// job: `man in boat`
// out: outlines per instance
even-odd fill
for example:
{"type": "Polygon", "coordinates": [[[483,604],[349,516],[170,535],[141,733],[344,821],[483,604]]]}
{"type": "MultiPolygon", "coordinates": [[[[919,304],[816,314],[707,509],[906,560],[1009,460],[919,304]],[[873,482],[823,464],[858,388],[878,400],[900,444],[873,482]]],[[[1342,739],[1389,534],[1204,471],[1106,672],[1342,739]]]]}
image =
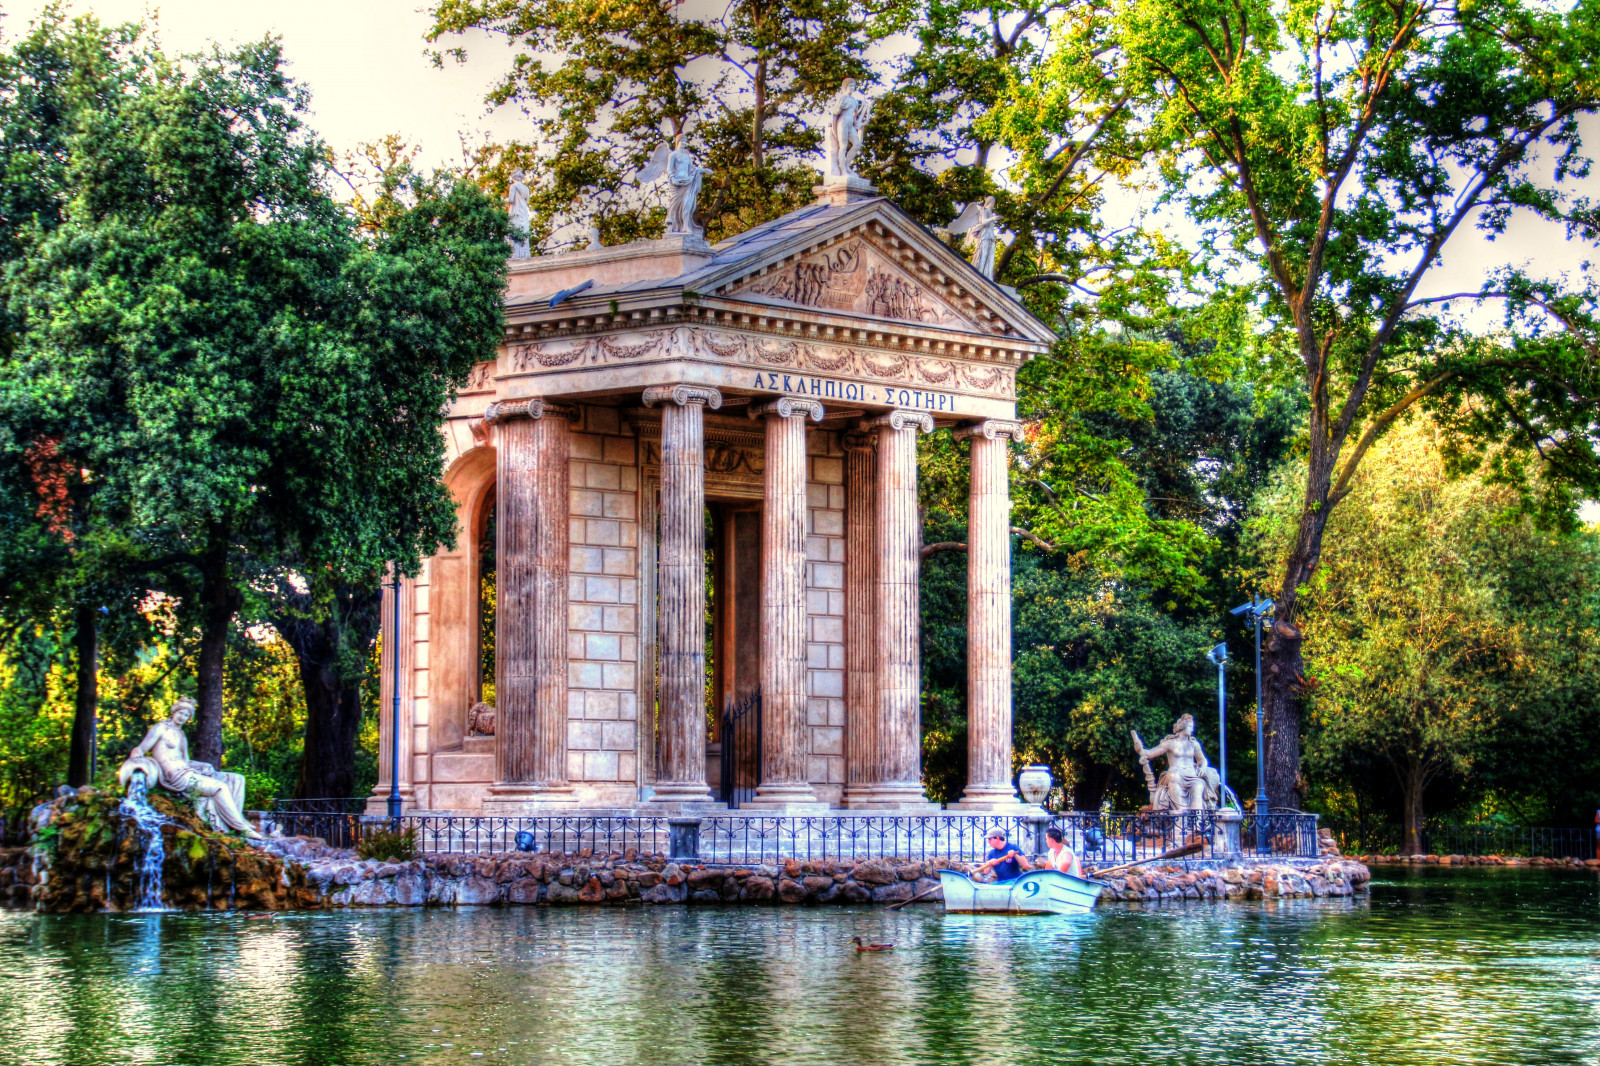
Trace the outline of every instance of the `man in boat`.
{"type": "Polygon", "coordinates": [[[987,841],[989,848],[985,862],[974,871],[975,875],[993,872],[997,881],[1008,881],[1016,879],[1023,872],[1033,868],[1029,861],[1016,846],[1007,843],[1005,831],[1001,827],[996,827],[988,833],[987,841]]]}
{"type": "Polygon", "coordinates": [[[1048,852],[1041,860],[1041,867],[1051,869],[1077,877],[1083,877],[1080,861],[1073,851],[1066,846],[1063,833],[1059,828],[1052,826],[1046,830],[1048,852]]]}

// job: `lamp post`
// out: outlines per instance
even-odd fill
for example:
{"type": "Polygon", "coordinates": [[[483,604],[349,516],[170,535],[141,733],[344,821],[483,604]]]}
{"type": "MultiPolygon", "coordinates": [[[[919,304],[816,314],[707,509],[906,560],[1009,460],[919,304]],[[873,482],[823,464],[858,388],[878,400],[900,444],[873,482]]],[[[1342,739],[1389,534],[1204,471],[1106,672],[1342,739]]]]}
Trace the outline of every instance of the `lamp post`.
{"type": "Polygon", "coordinates": [[[400,631],[401,627],[400,598],[400,578],[396,566],[391,587],[393,597],[392,660],[391,787],[388,799],[388,815],[397,831],[402,811],[402,801],[399,783],[400,755],[401,704],[400,687],[400,631]]]}
{"type": "Polygon", "coordinates": [[[1254,630],[1257,764],[1257,792],[1255,802],[1257,851],[1263,853],[1268,849],[1268,835],[1267,816],[1270,805],[1265,786],[1264,751],[1264,715],[1262,710],[1261,649],[1261,623],[1263,618],[1275,608],[1271,599],[1258,599],[1253,593],[1251,601],[1229,611],[1234,615],[1249,614],[1254,630]]]}
{"type": "Polygon", "coordinates": [[[1219,743],[1219,767],[1220,785],[1219,806],[1226,806],[1228,794],[1227,775],[1226,712],[1226,694],[1225,669],[1228,658],[1226,642],[1213,646],[1207,654],[1207,659],[1218,667],[1219,743]]]}

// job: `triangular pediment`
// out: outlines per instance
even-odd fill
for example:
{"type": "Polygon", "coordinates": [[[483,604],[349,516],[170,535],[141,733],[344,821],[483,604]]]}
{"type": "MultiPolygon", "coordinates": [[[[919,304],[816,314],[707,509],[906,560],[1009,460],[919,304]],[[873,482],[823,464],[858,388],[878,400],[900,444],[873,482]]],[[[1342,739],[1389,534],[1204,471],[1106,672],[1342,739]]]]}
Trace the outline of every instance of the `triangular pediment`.
{"type": "Polygon", "coordinates": [[[920,325],[971,332],[990,332],[978,322],[970,307],[964,312],[915,276],[885,249],[878,247],[863,235],[847,237],[813,254],[793,258],[744,283],[730,287],[723,295],[751,298],[765,302],[813,308],[920,325]]]}
{"type": "Polygon", "coordinates": [[[886,200],[875,199],[840,210],[799,211],[717,247],[718,259],[735,257],[745,244],[750,253],[710,272],[701,291],[727,298],[980,335],[1049,345],[1057,338],[1008,292],[978,272],[954,250],[886,200]]]}

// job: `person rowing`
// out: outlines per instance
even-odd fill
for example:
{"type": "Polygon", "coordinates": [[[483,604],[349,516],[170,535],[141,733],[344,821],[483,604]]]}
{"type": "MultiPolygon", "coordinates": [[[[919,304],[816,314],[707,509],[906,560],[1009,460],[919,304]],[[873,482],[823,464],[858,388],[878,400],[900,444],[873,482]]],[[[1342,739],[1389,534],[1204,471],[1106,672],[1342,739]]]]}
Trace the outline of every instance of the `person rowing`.
{"type": "Polygon", "coordinates": [[[1053,826],[1046,830],[1048,852],[1041,860],[1041,866],[1081,878],[1083,874],[1079,857],[1065,844],[1064,835],[1059,828],[1053,826]]]}
{"type": "Polygon", "coordinates": [[[985,862],[974,871],[975,875],[993,871],[997,881],[1008,881],[1016,879],[1025,871],[1034,869],[1028,859],[1013,845],[1007,843],[1005,830],[996,827],[989,832],[987,839],[989,846],[985,862]]]}

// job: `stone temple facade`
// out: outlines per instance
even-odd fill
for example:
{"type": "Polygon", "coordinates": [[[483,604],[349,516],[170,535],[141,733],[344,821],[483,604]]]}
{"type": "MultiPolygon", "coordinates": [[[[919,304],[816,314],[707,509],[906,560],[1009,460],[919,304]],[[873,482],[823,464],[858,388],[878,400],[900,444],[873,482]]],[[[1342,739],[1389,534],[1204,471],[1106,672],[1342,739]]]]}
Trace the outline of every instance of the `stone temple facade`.
{"type": "MultiPolygon", "coordinates": [[[[920,781],[918,435],[949,425],[970,445],[969,630],[970,779],[960,809],[1003,810],[1019,806],[1012,782],[1008,441],[1021,436],[1014,405],[1016,370],[1055,339],[1018,302],[896,207],[854,179],[821,186],[818,202],[714,246],[682,236],[511,261],[504,340],[495,361],[479,365],[448,413],[446,481],[458,504],[458,544],[429,558],[417,580],[402,582],[399,634],[386,608],[384,648],[400,648],[400,789],[408,812],[519,814],[575,809],[704,810],[730,798],[753,811],[931,810],[920,781]],[[724,707],[758,705],[739,758],[723,759],[724,707]],[[492,690],[494,734],[473,735],[469,710],[492,690]]],[[[380,780],[370,807],[379,812],[391,785],[391,668],[385,655],[380,780]]]]}

